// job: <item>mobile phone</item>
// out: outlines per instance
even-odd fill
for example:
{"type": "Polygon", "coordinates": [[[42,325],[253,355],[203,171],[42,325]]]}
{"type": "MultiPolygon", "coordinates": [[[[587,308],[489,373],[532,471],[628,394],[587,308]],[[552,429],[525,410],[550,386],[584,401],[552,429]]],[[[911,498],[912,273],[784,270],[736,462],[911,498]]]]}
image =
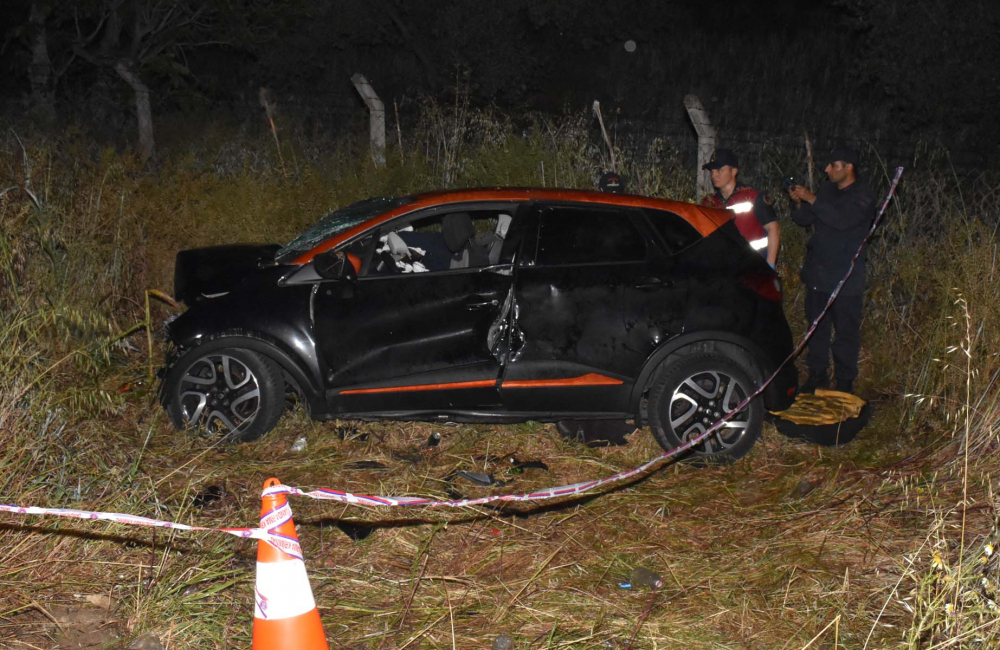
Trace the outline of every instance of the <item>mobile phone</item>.
{"type": "Polygon", "coordinates": [[[801,184],[794,176],[790,175],[783,178],[782,180],[786,188],[790,190],[796,186],[801,185],[801,184]]]}

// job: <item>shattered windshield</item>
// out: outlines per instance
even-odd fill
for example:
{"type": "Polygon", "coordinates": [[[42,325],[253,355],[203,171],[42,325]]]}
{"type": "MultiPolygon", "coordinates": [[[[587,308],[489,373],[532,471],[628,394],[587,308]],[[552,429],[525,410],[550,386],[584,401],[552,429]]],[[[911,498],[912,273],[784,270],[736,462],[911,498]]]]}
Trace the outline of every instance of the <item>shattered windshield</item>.
{"type": "Polygon", "coordinates": [[[307,251],[323,241],[386,211],[402,206],[412,201],[412,197],[375,197],[358,202],[328,214],[278,251],[274,260],[279,263],[286,261],[295,254],[307,251]]]}

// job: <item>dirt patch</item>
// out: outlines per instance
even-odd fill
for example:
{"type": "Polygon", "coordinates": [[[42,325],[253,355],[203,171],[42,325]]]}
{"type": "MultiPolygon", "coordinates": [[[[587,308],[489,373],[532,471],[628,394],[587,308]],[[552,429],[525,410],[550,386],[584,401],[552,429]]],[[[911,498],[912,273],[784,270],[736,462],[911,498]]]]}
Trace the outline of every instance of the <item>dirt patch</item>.
{"type": "Polygon", "coordinates": [[[0,648],[46,648],[53,650],[105,649],[115,647],[122,637],[121,621],[116,618],[112,604],[108,596],[86,596],[84,602],[77,604],[59,604],[47,606],[42,610],[39,606],[16,617],[15,625],[25,631],[19,640],[14,642],[0,641],[0,648]]]}

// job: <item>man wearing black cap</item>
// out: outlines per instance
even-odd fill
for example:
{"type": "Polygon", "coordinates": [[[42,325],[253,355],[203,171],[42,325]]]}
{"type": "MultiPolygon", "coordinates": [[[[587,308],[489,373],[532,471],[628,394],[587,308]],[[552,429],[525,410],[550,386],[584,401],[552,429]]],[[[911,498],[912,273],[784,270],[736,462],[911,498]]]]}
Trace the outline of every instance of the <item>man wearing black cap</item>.
{"type": "Polygon", "coordinates": [[[735,213],[734,219],[737,228],[755,250],[761,254],[771,267],[775,267],[780,240],[780,230],[774,209],[761,193],[737,180],[738,168],[738,159],[731,149],[719,148],[713,154],[712,159],[701,168],[710,171],[713,185],[716,189],[715,193],[704,198],[701,204],[708,207],[725,208],[735,213]]]}
{"type": "MultiPolygon", "coordinates": [[[[823,309],[837,285],[847,272],[851,261],[870,228],[875,215],[875,194],[868,185],[857,179],[858,151],[839,147],[832,152],[825,170],[829,180],[815,194],[803,186],[794,186],[788,192],[798,207],[791,216],[794,222],[802,227],[814,226],[814,231],[808,242],[805,260],[800,276],[807,289],[805,308],[807,321],[811,323],[823,309]]],[[[827,370],[829,363],[831,328],[837,331],[832,347],[836,391],[851,392],[858,373],[863,296],[866,271],[866,247],[860,253],[853,272],[845,283],[827,315],[819,324],[810,341],[806,360],[810,375],[801,390],[806,393],[828,386],[827,370]]]]}
{"type": "Polygon", "coordinates": [[[598,185],[601,192],[610,193],[624,193],[626,190],[626,182],[624,177],[613,171],[603,172],[598,181],[598,185]]]}

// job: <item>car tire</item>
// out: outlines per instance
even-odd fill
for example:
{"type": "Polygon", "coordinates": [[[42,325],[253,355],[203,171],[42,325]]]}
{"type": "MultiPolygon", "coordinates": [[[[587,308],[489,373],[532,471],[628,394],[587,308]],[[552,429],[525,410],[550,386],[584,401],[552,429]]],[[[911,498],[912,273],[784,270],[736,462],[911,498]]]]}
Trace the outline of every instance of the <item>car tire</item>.
{"type": "MultiPolygon", "coordinates": [[[[758,383],[753,380],[756,375],[747,362],[716,351],[679,356],[665,360],[653,375],[649,394],[648,415],[650,427],[657,442],[666,450],[671,450],[702,434],[708,427],[734,408],[756,389],[758,383]]],[[[736,414],[719,430],[691,449],[688,458],[699,463],[731,463],[747,454],[761,434],[764,409],[762,400],[759,396],[736,414]]]]}
{"type": "Polygon", "coordinates": [[[168,371],[165,382],[167,412],[174,426],[180,429],[197,429],[232,442],[248,442],[256,440],[274,428],[280,418],[285,406],[284,382],[279,366],[266,356],[242,348],[224,348],[205,351],[195,348],[179,358],[168,371]]]}

